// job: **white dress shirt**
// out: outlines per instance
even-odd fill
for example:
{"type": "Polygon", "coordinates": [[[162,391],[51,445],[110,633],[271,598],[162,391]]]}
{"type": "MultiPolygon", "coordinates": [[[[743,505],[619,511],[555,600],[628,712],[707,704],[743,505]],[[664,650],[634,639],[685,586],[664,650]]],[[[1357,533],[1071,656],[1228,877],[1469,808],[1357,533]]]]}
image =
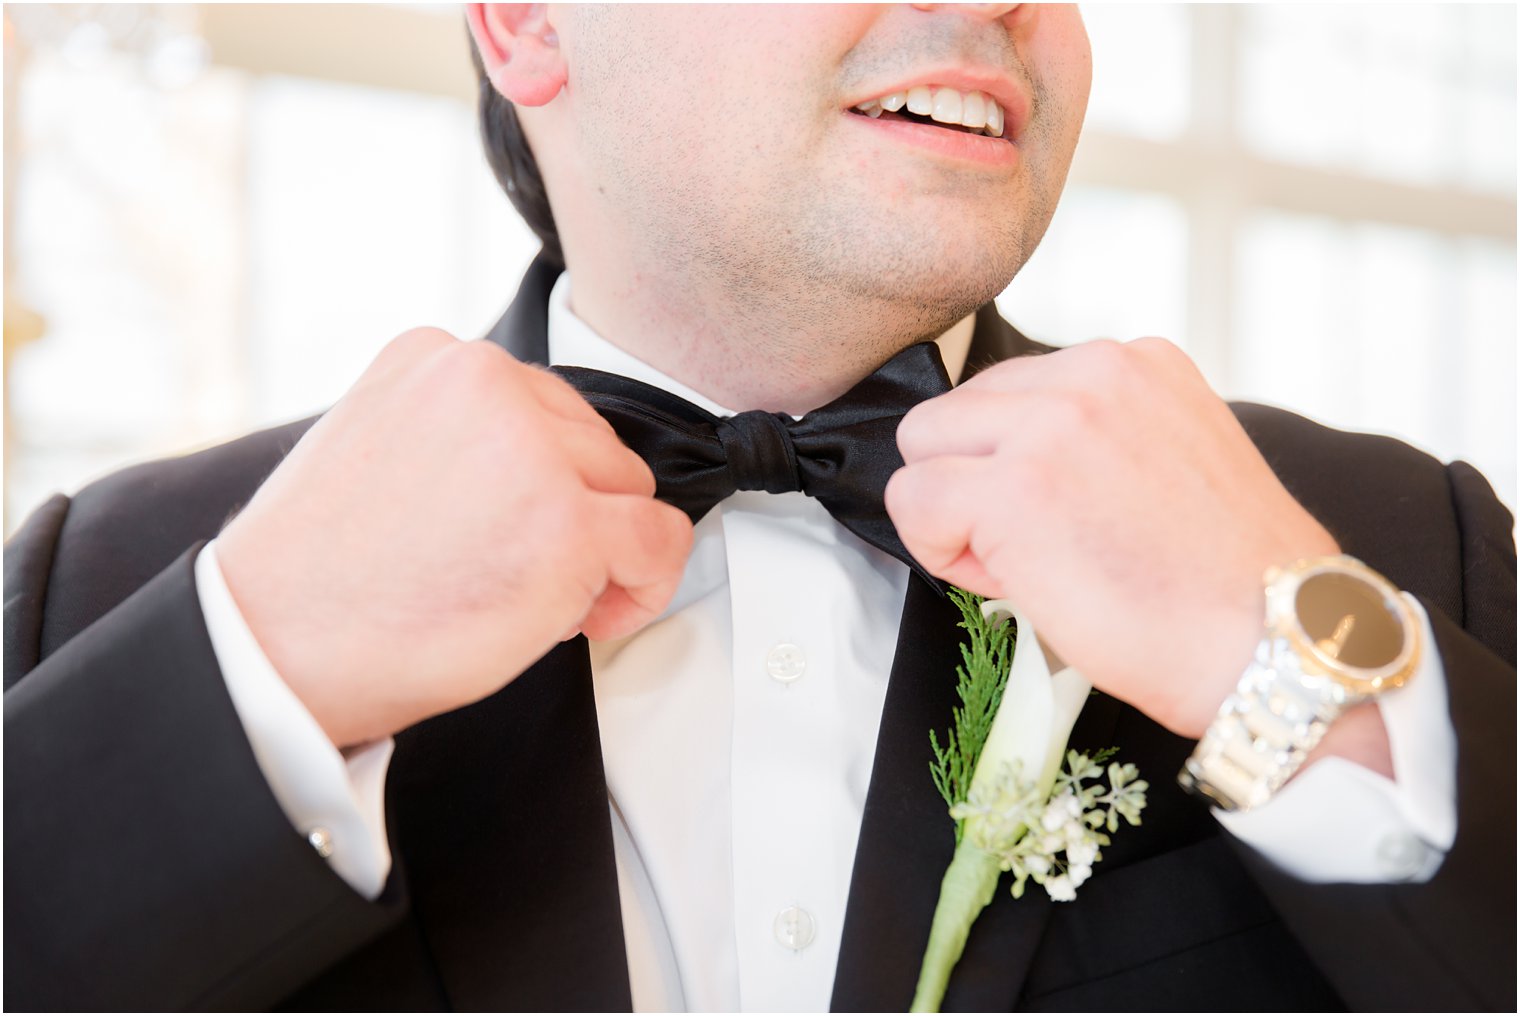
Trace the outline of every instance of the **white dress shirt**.
{"type": "MultiPolygon", "coordinates": [[[[723,501],[697,524],[693,551],[674,601],[656,621],[629,638],[590,646],[634,1008],[639,1011],[722,1010],[817,1011],[828,1009],[854,856],[908,575],[906,566],[853,536],[806,495],[740,492],[723,501]]],[[[1298,776],[1268,804],[1245,814],[1217,815],[1226,827],[1294,875],[1309,881],[1385,882],[1429,879],[1455,836],[1455,738],[1447,715],[1442,661],[1433,651],[1405,690],[1378,699],[1393,750],[1397,783],[1341,759],[1326,759],[1298,776]]],[[[293,825],[331,849],[329,862],[360,894],[378,896],[389,869],[380,790],[391,747],[388,741],[343,758],[266,660],[224,585],[211,544],[196,562],[197,583],[213,648],[260,765],[293,825]]],[[[721,416],[731,413],[599,337],[570,311],[568,274],[556,284],[549,306],[549,360],[620,373],[665,389],[721,416]]],[[[1415,605],[1429,646],[1434,644],[1424,612],[1415,605]]]]}

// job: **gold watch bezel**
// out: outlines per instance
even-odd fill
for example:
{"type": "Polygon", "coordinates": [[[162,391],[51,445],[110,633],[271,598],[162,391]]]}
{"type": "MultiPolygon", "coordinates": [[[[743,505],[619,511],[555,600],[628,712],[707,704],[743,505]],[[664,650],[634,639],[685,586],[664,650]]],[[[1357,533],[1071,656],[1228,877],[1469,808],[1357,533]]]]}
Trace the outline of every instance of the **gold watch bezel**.
{"type": "Polygon", "coordinates": [[[1353,699],[1367,698],[1404,685],[1418,667],[1421,650],[1415,614],[1398,589],[1384,577],[1349,554],[1302,559],[1284,568],[1270,568],[1266,574],[1266,621],[1269,632],[1287,641],[1299,659],[1304,673],[1321,675],[1339,683],[1353,699]],[[1328,655],[1304,629],[1297,612],[1297,598],[1300,587],[1312,577],[1333,572],[1360,581],[1376,592],[1383,605],[1402,627],[1403,645],[1391,663],[1375,668],[1355,667],[1328,655]]]}

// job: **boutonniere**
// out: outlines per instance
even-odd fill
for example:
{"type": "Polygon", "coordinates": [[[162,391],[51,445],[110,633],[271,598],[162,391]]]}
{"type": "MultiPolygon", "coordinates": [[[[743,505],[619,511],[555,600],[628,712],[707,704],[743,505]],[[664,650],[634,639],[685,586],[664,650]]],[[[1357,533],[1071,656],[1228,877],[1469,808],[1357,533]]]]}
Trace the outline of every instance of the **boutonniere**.
{"type": "Polygon", "coordinates": [[[1031,880],[1056,901],[1071,901],[1122,819],[1138,826],[1147,788],[1134,766],[1111,761],[1115,748],[1089,755],[1066,749],[1071,730],[1092,686],[1071,667],[1048,678],[1042,650],[1033,631],[1005,600],[989,601],[955,588],[949,593],[962,612],[969,639],[962,647],[963,666],[957,668],[959,699],[944,746],[931,730],[932,776],[954,819],[957,847],[943,880],[912,1008],[914,1012],[938,1012],[951,971],[961,955],[973,922],[991,901],[1002,872],[1012,872],[1012,896],[1020,898],[1031,880]]]}

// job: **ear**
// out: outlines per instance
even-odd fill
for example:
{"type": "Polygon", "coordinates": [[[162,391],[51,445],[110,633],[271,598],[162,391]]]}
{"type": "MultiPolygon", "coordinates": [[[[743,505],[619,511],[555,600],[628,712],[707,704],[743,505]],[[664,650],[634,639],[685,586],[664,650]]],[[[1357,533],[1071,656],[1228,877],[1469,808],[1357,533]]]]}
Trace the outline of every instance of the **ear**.
{"type": "Polygon", "coordinates": [[[503,4],[467,4],[467,23],[489,79],[498,92],[513,103],[530,106],[543,105],[555,97],[567,81],[567,68],[558,44],[557,32],[548,19],[547,4],[503,4]]]}

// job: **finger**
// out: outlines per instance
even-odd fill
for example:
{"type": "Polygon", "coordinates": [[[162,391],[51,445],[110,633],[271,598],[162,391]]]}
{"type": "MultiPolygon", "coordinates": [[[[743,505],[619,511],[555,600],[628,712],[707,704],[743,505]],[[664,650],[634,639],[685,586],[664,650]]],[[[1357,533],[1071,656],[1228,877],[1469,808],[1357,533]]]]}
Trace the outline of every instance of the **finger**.
{"type": "Polygon", "coordinates": [[[1005,595],[1003,588],[999,585],[973,551],[968,548],[961,556],[942,569],[938,577],[965,590],[993,599],[999,598],[1005,595]]]}
{"type": "Polygon", "coordinates": [[[612,428],[598,412],[564,379],[546,369],[524,365],[528,367],[523,372],[524,379],[530,391],[546,411],[565,419],[588,424],[610,432],[612,428]]]}
{"type": "Polygon", "coordinates": [[[428,360],[460,345],[460,340],[439,328],[419,327],[401,333],[387,343],[370,363],[354,386],[371,386],[395,376],[415,373],[428,360]]]}
{"type": "Polygon", "coordinates": [[[407,368],[444,350],[453,348],[461,344],[459,339],[441,329],[430,327],[418,327],[399,334],[382,349],[371,365],[384,371],[398,367],[407,368]]]}
{"type": "Polygon", "coordinates": [[[585,423],[560,419],[554,423],[554,433],[569,460],[590,490],[610,494],[629,494],[652,498],[656,489],[655,477],[643,459],[624,445],[610,430],[585,423]]]}
{"type": "Polygon", "coordinates": [[[635,633],[658,616],[659,610],[650,611],[619,586],[609,585],[591,608],[574,634],[583,634],[589,639],[598,641],[624,638],[635,633]]]}
{"type": "Polygon", "coordinates": [[[986,545],[996,536],[990,528],[997,516],[986,507],[1003,503],[990,471],[1002,466],[986,457],[950,456],[931,459],[899,470],[889,482],[885,497],[887,509],[907,550],[933,575],[966,589],[990,597],[1007,595],[1000,578],[988,567],[986,545]]]}
{"type": "Polygon", "coordinates": [[[1108,337],[1084,341],[1043,355],[1018,357],[1000,362],[968,379],[963,387],[1011,390],[1030,387],[1043,387],[1053,383],[1070,383],[1071,379],[1094,378],[1106,383],[1115,376],[1134,369],[1135,358],[1131,343],[1123,343],[1108,337]]]}
{"type": "Polygon", "coordinates": [[[921,403],[903,417],[896,434],[897,444],[906,464],[939,455],[991,455],[997,448],[997,429],[990,421],[1009,417],[1010,395],[1000,392],[962,388],[921,403]]]}
{"type": "Polygon", "coordinates": [[[680,583],[693,540],[693,526],[684,512],[651,498],[628,495],[602,495],[597,502],[597,538],[605,562],[608,584],[580,626],[590,638],[620,637],[629,634],[659,614],[668,605],[680,583]]]}
{"type": "Polygon", "coordinates": [[[906,549],[931,573],[939,575],[968,550],[981,509],[980,500],[974,494],[981,486],[989,460],[981,457],[963,456],[944,456],[905,466],[891,477],[884,492],[884,505],[906,549]]]}
{"type": "Polygon", "coordinates": [[[1094,392],[1065,388],[1017,391],[957,390],[916,406],[903,420],[896,436],[906,465],[942,456],[989,456],[1014,449],[1065,445],[1078,447],[1091,440],[1097,430],[1111,425],[1118,412],[1094,392]]]}

